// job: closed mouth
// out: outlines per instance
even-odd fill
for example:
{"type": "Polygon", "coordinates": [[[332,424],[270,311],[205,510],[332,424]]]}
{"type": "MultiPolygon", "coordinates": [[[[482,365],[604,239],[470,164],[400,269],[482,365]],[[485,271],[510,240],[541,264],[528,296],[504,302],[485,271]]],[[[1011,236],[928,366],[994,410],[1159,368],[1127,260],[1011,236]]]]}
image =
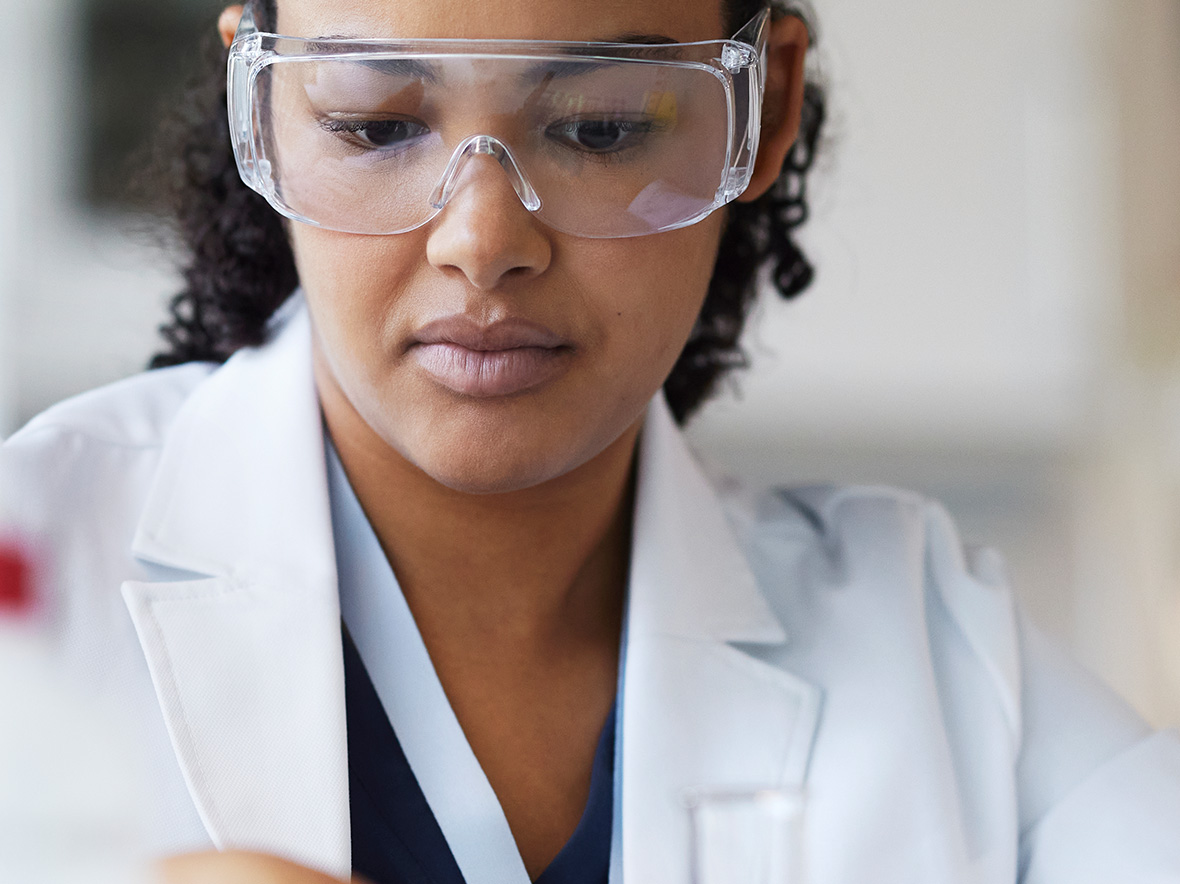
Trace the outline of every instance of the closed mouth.
{"type": "Polygon", "coordinates": [[[465,316],[459,315],[432,322],[418,331],[409,347],[410,354],[434,381],[456,393],[477,398],[508,396],[536,388],[563,372],[574,349],[570,343],[548,328],[525,320],[507,319],[484,326],[465,316]]]}

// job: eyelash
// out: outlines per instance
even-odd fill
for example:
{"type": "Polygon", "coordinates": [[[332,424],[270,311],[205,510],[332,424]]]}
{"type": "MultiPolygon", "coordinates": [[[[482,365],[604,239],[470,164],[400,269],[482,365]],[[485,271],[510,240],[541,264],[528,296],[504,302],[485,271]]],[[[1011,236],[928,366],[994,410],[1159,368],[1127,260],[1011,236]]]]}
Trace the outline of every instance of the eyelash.
{"type": "MultiPolygon", "coordinates": [[[[559,121],[547,127],[544,131],[557,147],[562,148],[582,161],[607,164],[621,161],[623,155],[642,146],[640,137],[659,131],[662,127],[659,121],[653,118],[637,119],[611,119],[590,116],[559,121]],[[620,127],[623,137],[620,145],[601,150],[594,150],[577,144],[572,137],[578,124],[596,124],[620,127]]],[[[418,138],[432,131],[422,122],[406,119],[329,119],[320,120],[320,126],[360,153],[372,153],[376,152],[395,153],[411,148],[418,138]],[[380,145],[360,137],[364,131],[382,126],[399,124],[415,127],[421,130],[391,145],[380,145]]]]}
{"type": "Polygon", "coordinates": [[[403,150],[412,145],[415,140],[430,131],[428,127],[414,120],[393,118],[395,119],[326,119],[319,122],[324,130],[337,136],[362,152],[403,150]],[[364,141],[360,136],[364,131],[384,125],[393,127],[399,124],[418,127],[421,131],[400,141],[394,146],[384,146],[364,141]]]}
{"type": "Polygon", "coordinates": [[[636,139],[627,136],[643,136],[658,130],[659,125],[655,119],[605,119],[593,117],[586,118],[565,120],[550,126],[545,130],[547,135],[554,133],[572,134],[572,130],[579,124],[584,123],[617,126],[623,130],[624,136],[621,146],[598,151],[575,145],[570,139],[559,143],[584,158],[600,162],[613,162],[619,160],[620,155],[641,145],[628,142],[636,139]]]}

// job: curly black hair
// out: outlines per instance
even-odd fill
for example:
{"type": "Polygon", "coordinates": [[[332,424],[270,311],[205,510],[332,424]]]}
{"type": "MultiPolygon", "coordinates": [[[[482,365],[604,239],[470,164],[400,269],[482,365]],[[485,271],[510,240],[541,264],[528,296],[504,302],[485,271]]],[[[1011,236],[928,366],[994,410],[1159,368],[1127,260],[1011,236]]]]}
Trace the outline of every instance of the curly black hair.
{"type": "MultiPolygon", "coordinates": [[[[182,251],[183,289],[171,300],[169,321],[160,328],[167,347],[150,360],[152,369],[196,360],[222,362],[240,348],[263,344],[269,319],[299,284],[296,269],[281,217],[239,178],[231,148],[226,115],[226,51],[211,33],[197,74],[163,126],[154,151],[152,190],[162,200],[182,251]]],[[[815,271],[793,238],[808,216],[806,177],[813,162],[825,116],[825,96],[821,84],[810,80],[805,87],[801,129],[777,181],[763,197],[748,203],[730,203],[713,276],[694,330],[663,387],[676,421],[682,423],[707,399],[725,374],[748,363],[739,340],[761,269],[768,267],[772,284],[785,299],[801,293],[811,282],[815,271]]],[[[734,32],[767,4],[766,0],[724,0],[726,16],[734,32]]],[[[814,16],[792,2],[774,3],[776,14],[796,14],[813,27],[814,16]]],[[[257,12],[262,26],[274,21],[276,0],[264,0],[257,12]]]]}

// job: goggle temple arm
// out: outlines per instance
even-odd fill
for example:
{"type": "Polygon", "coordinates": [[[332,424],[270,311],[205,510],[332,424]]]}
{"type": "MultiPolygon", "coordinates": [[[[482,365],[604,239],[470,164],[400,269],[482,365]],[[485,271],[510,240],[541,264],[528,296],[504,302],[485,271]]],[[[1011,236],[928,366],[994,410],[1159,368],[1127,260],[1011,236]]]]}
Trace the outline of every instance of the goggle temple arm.
{"type": "Polygon", "coordinates": [[[249,108],[253,74],[253,61],[257,54],[258,29],[255,14],[257,0],[247,0],[230,47],[228,62],[227,91],[227,105],[231,142],[241,177],[248,186],[265,196],[269,174],[265,161],[258,162],[254,154],[252,132],[254,122],[249,108]]]}
{"type": "Polygon", "coordinates": [[[731,38],[732,41],[743,43],[754,49],[758,60],[758,65],[761,87],[765,87],[767,52],[767,41],[771,16],[771,7],[764,7],[731,38]]]}
{"type": "Polygon", "coordinates": [[[257,0],[247,0],[244,5],[242,14],[236,30],[233,42],[238,42],[258,33],[257,22],[255,12],[256,4],[257,0]]]}

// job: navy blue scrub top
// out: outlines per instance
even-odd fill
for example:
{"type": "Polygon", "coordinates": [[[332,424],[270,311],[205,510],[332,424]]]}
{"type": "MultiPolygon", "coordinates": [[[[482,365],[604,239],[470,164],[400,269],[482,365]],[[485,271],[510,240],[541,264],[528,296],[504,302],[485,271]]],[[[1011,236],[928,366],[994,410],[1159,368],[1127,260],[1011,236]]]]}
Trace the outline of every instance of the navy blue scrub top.
{"type": "MultiPolygon", "coordinates": [[[[375,884],[465,884],[459,868],[410,767],[354,643],[345,630],[344,651],[351,830],[353,871],[375,884]]],[[[534,884],[608,884],[611,844],[613,804],[615,713],[613,707],[599,738],[593,764],[589,798],[575,832],[534,884]]]]}

